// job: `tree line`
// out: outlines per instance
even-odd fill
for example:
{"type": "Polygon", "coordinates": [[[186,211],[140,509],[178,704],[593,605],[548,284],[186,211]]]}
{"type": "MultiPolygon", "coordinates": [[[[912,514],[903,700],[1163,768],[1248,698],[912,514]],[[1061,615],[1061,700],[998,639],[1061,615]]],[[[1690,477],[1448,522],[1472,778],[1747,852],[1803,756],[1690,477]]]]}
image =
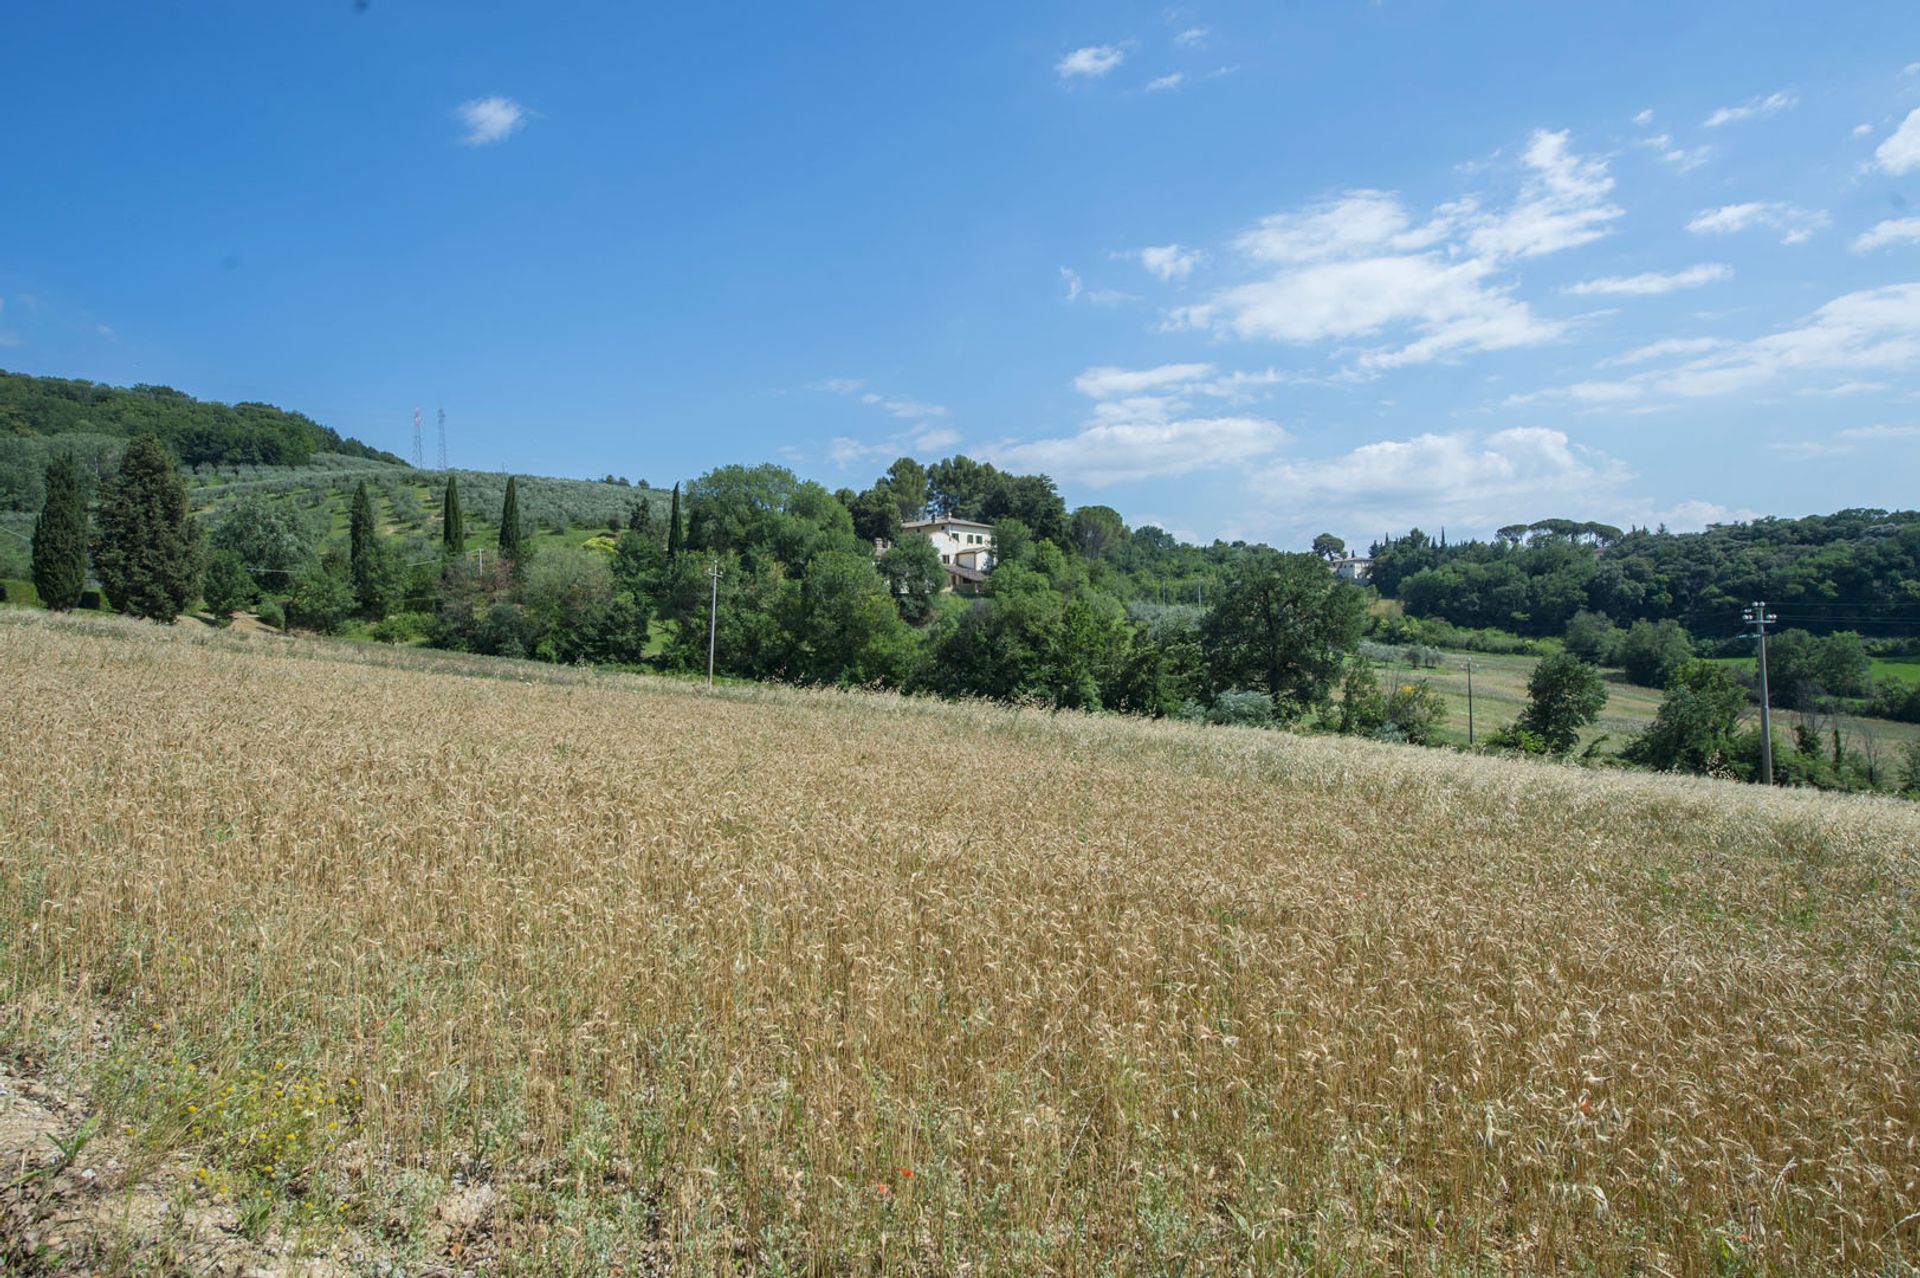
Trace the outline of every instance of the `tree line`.
{"type": "MultiPolygon", "coordinates": [[[[1371,654],[1360,651],[1373,591],[1338,579],[1322,554],[1290,554],[1265,546],[1182,547],[1154,529],[1131,530],[1107,508],[1067,509],[1046,476],[1008,476],[960,457],[926,467],[903,457],[866,491],[834,493],[779,466],[722,466],[673,491],[664,521],[645,493],[581,546],[562,539],[536,543],[521,514],[517,477],[507,477],[490,538],[472,539],[457,474],[440,490],[437,544],[426,546],[384,535],[367,482],[354,488],[344,539],[330,542],[292,504],[245,495],[202,526],[172,456],[156,437],[137,437],[91,504],[89,467],[66,453],[49,462],[33,545],[34,583],[49,608],[75,607],[92,572],[114,609],[166,623],[201,600],[218,623],[249,606],[263,621],[326,633],[357,625],[369,638],[511,657],[671,671],[704,670],[710,643],[719,672],[734,677],[849,686],[1245,725],[1293,725],[1418,744],[1436,744],[1446,706],[1424,678],[1381,684],[1371,654]],[[976,598],[944,593],[945,570],[931,541],[899,525],[940,511],[991,520],[998,563],[976,598]],[[1143,585],[1197,551],[1204,603],[1143,599],[1143,585]],[[890,502],[895,539],[879,548],[854,511],[890,502]]],[[[1568,757],[1608,701],[1598,663],[1623,665],[1630,678],[1668,690],[1655,721],[1618,756],[1643,767],[1754,777],[1759,733],[1745,724],[1749,692],[1733,670],[1697,658],[1687,633],[1672,620],[1623,627],[1584,611],[1533,670],[1524,712],[1487,736],[1488,748],[1568,757]]],[[[1775,752],[1785,780],[1855,788],[1881,785],[1876,762],[1801,729],[1775,752]]],[[[1865,660],[1847,634],[1783,634],[1775,639],[1775,677],[1844,686],[1865,660]]]]}
{"type": "Polygon", "coordinates": [[[341,435],[302,414],[260,402],[229,404],[200,400],[165,385],[137,385],[127,389],[83,380],[63,379],[0,371],[0,439],[55,436],[75,434],[123,439],[150,434],[166,444],[170,453],[184,463],[305,465],[320,451],[404,465],[403,459],[341,435]]]}
{"type": "Polygon", "coordinates": [[[1437,541],[1419,529],[1373,542],[1370,581],[1384,596],[1401,599],[1410,615],[1471,627],[1495,627],[1525,636],[1559,636],[1580,612],[1590,612],[1620,627],[1671,620],[1697,639],[1723,636],[1737,628],[1741,608],[1758,599],[1812,634],[1843,630],[1910,635],[1920,614],[1920,512],[1851,509],[1798,519],[1765,518],[1684,534],[1554,519],[1503,528],[1492,540],[1437,541]]]}

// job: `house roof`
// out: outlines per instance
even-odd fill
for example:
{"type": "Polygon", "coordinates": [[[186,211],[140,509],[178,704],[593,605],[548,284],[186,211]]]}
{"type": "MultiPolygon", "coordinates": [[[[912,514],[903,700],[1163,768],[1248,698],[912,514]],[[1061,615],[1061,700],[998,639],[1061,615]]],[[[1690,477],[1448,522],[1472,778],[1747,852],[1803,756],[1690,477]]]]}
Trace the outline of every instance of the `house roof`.
{"type": "Polygon", "coordinates": [[[903,530],[918,530],[954,526],[992,531],[992,524],[955,517],[904,522],[901,526],[903,530]]]}
{"type": "Polygon", "coordinates": [[[961,580],[972,582],[981,582],[987,579],[988,574],[981,570],[957,564],[946,564],[942,568],[951,576],[961,580]]]}

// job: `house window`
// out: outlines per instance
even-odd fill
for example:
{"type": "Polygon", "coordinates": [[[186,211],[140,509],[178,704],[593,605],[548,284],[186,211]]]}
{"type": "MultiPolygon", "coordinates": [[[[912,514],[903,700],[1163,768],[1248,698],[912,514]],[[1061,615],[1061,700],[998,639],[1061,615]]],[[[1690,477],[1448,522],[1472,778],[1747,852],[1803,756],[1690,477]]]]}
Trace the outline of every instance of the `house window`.
{"type": "Polygon", "coordinates": [[[943,564],[951,564],[951,555],[942,554],[942,560],[943,564]]]}

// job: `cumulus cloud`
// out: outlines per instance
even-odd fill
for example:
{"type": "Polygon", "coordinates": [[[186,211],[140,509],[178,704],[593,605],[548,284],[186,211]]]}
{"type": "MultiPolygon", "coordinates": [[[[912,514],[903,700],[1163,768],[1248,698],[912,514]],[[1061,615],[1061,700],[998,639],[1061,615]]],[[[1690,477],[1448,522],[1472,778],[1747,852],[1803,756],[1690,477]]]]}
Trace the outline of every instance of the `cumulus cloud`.
{"type": "Polygon", "coordinates": [[[1920,166],[1920,108],[1916,108],[1907,115],[1899,127],[1875,149],[1875,163],[1881,170],[1894,175],[1903,175],[1920,166]]]}
{"type": "Polygon", "coordinates": [[[1885,450],[1891,448],[1910,448],[1920,443],[1920,425],[1875,424],[1867,426],[1842,429],[1823,439],[1778,442],[1767,445],[1771,450],[1802,459],[1850,456],[1863,451],[1885,450]]]}
{"type": "Polygon", "coordinates": [[[1363,370],[1423,362],[1462,352],[1505,349],[1542,343],[1560,336],[1562,325],[1535,315],[1500,272],[1511,263],[1593,242],[1622,211],[1609,200],[1613,182],[1603,161],[1582,159],[1570,149],[1568,133],[1540,130],[1531,136],[1521,159],[1519,190],[1503,207],[1473,195],[1439,207],[1417,220],[1396,194],[1359,188],[1299,209],[1265,217],[1237,239],[1236,248],[1248,261],[1278,270],[1264,278],[1223,289],[1204,302],[1170,312],[1167,325],[1295,344],[1400,335],[1403,343],[1360,352],[1354,363],[1363,370]]]}
{"type": "Polygon", "coordinates": [[[1163,281],[1170,282],[1177,279],[1183,279],[1189,276],[1202,259],[1202,254],[1195,250],[1186,249],[1175,243],[1163,246],[1141,248],[1127,255],[1137,259],[1147,271],[1163,281]]]}
{"type": "Polygon", "coordinates": [[[1032,440],[1006,440],[979,450],[995,464],[1027,469],[1098,486],[1248,464],[1268,457],[1288,440],[1287,432],[1277,422],[1254,416],[1195,409],[1194,399],[1245,400],[1253,387],[1269,385],[1281,379],[1274,371],[1223,374],[1213,363],[1189,362],[1134,369],[1108,365],[1089,367],[1074,380],[1075,389],[1094,401],[1090,417],[1075,434],[1032,440]]]}
{"type": "Polygon", "coordinates": [[[1665,339],[1638,347],[1619,355],[1601,361],[1601,366],[1629,365],[1682,356],[1697,355],[1718,349],[1730,344],[1727,339],[1711,337],[1665,339]]]}
{"type": "Polygon", "coordinates": [[[1686,226],[1694,234],[1733,234],[1756,226],[1782,232],[1782,243],[1792,245],[1806,242],[1816,231],[1828,225],[1829,217],[1824,211],[1803,209],[1781,202],[1762,201],[1732,204],[1699,212],[1686,226]]]}
{"type": "Polygon", "coordinates": [[[1714,128],[1728,124],[1771,115],[1796,105],[1798,101],[1797,94],[1781,91],[1750,100],[1742,105],[1717,109],[1704,122],[1705,127],[1714,128]]]}
{"type": "Polygon", "coordinates": [[[1072,436],[999,444],[983,451],[996,465],[1023,471],[1036,471],[1101,487],[1115,483],[1185,475],[1202,470],[1241,466],[1273,454],[1288,438],[1280,424],[1254,417],[1223,416],[1155,421],[1094,422],[1072,436]]]}
{"type": "Polygon", "coordinates": [[[1722,263],[1703,263],[1669,274],[1645,273],[1628,276],[1598,278],[1570,285],[1563,291],[1576,295],[1621,295],[1625,296],[1656,295],[1727,280],[1733,276],[1732,268],[1722,263]]]}
{"type": "Polygon", "coordinates": [[[1600,452],[1572,442],[1563,431],[1529,425],[1487,434],[1463,432],[1372,442],[1331,457],[1281,461],[1266,470],[1260,485],[1311,513],[1308,523],[1329,518],[1381,528],[1449,522],[1477,527],[1511,519],[1514,511],[1567,511],[1598,508],[1595,503],[1618,504],[1617,491],[1630,475],[1622,463],[1600,452]]]}
{"type": "Polygon", "coordinates": [[[1920,241],[1920,216],[1897,219],[1883,220],[1856,238],[1850,246],[1854,252],[1866,252],[1889,245],[1920,241]]]}
{"type": "Polygon", "coordinates": [[[1212,363],[1180,363],[1162,365],[1154,368],[1133,370],[1112,366],[1097,366],[1088,368],[1075,379],[1075,388],[1085,395],[1095,399],[1106,399],[1174,386],[1187,386],[1213,375],[1217,369],[1212,363]]]}
{"type": "Polygon", "coordinates": [[[1063,79],[1095,79],[1105,76],[1121,64],[1125,56],[1124,50],[1114,45],[1097,45],[1079,48],[1063,56],[1055,65],[1055,72],[1063,79]]]}
{"type": "Polygon", "coordinates": [[[1786,377],[1814,378],[1835,375],[1857,380],[1864,373],[1907,371],[1920,362],[1920,283],[1905,283],[1848,293],[1826,303],[1797,325],[1755,339],[1682,338],[1657,342],[1603,362],[1610,365],[1670,363],[1611,383],[1584,383],[1540,392],[1508,400],[1510,404],[1556,399],[1578,399],[1594,404],[1609,396],[1618,400],[1648,397],[1699,398],[1752,390],[1786,377]]]}
{"type": "Polygon", "coordinates": [[[530,114],[525,107],[511,99],[499,95],[469,100],[456,108],[455,113],[467,130],[461,141],[468,146],[483,146],[501,141],[520,130],[530,114]]]}

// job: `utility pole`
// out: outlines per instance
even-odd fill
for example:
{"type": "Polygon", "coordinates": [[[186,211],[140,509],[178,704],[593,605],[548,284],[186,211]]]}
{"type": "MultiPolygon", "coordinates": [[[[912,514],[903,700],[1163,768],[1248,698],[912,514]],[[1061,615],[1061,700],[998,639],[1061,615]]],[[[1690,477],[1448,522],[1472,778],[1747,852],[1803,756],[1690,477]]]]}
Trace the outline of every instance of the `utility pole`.
{"type": "Polygon", "coordinates": [[[712,582],[710,606],[709,643],[709,661],[708,666],[709,686],[713,687],[715,674],[715,645],[717,626],[717,589],[722,572],[716,555],[706,573],[712,582]]]}
{"type": "Polygon", "coordinates": [[[1766,652],[1766,627],[1778,620],[1777,615],[1767,613],[1765,601],[1756,601],[1743,612],[1743,619],[1747,625],[1754,627],[1758,642],[1758,669],[1760,693],[1761,741],[1761,783],[1770,787],[1773,783],[1772,746],[1770,724],[1770,696],[1766,652]]]}
{"type": "Polygon", "coordinates": [[[1469,723],[1469,748],[1473,746],[1475,738],[1473,698],[1473,659],[1469,656],[1466,661],[1467,679],[1467,704],[1469,723]]]}

